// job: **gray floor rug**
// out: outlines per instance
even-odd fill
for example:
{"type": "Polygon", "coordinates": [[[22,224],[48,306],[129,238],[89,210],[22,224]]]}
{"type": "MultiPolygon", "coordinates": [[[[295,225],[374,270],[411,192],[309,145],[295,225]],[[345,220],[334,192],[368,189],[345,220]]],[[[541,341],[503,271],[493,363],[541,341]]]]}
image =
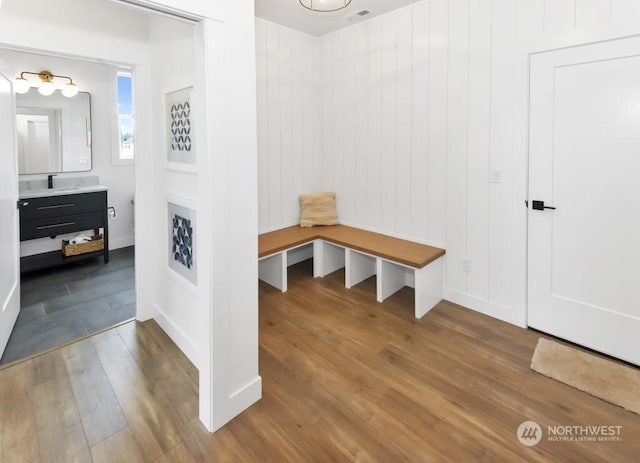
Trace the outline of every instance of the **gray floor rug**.
{"type": "Polygon", "coordinates": [[[615,404],[640,415],[640,369],[624,365],[551,340],[540,338],[533,355],[531,367],[535,371],[606,401],[615,404]]]}

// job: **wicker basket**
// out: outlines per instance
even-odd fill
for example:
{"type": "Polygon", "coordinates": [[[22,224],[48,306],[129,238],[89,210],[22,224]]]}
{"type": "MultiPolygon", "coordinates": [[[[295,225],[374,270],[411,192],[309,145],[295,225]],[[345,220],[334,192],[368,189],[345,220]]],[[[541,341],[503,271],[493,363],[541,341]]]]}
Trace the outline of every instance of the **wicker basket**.
{"type": "Polygon", "coordinates": [[[69,241],[65,240],[62,241],[62,251],[64,256],[67,257],[100,251],[104,249],[104,238],[102,234],[101,234],[91,237],[91,240],[83,243],[75,244],[70,244],[69,241]]]}

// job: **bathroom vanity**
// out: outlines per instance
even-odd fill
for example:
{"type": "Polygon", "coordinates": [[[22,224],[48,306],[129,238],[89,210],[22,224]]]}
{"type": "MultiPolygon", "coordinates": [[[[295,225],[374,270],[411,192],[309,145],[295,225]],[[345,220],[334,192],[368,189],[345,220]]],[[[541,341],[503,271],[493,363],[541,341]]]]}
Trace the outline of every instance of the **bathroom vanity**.
{"type": "Polygon", "coordinates": [[[20,240],[24,241],[48,237],[54,238],[61,235],[91,230],[97,235],[102,228],[104,237],[104,250],[69,257],[65,257],[60,250],[28,256],[21,257],[21,273],[64,264],[96,256],[102,256],[105,264],[109,262],[108,230],[107,187],[100,185],[87,185],[82,186],[40,189],[21,191],[18,206],[20,213],[20,240]]]}
{"type": "Polygon", "coordinates": [[[47,175],[45,179],[27,177],[19,181],[20,240],[25,241],[46,238],[58,238],[65,235],[94,230],[95,236],[103,229],[104,250],[64,257],[61,244],[54,251],[51,245],[43,247],[52,251],[20,257],[21,273],[56,266],[96,256],[102,256],[105,263],[109,262],[107,187],[100,185],[98,176],[59,176],[71,172],[89,172],[92,168],[91,95],[83,91],[71,99],[57,92],[49,96],[43,96],[34,88],[27,93],[16,95],[16,122],[18,142],[18,166],[20,175],[47,175]]]}

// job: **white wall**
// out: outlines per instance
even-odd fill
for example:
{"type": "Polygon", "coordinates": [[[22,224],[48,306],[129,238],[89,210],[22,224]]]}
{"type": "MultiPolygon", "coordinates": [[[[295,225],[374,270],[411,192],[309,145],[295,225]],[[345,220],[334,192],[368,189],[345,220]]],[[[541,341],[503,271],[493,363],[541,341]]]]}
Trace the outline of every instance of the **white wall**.
{"type": "Polygon", "coordinates": [[[22,48],[37,49],[82,57],[92,57],[103,62],[139,63],[145,61],[148,51],[146,17],[143,13],[130,9],[123,14],[123,7],[115,3],[99,0],[89,0],[81,2],[74,0],[58,0],[51,2],[40,0],[3,0],[0,12],[0,45],[5,44],[22,48]]]}
{"type": "Polygon", "coordinates": [[[321,75],[321,41],[314,37],[256,18],[258,142],[259,231],[263,232],[299,222],[298,194],[317,192],[321,187],[321,139],[322,135],[320,83],[321,75]]]}
{"type": "Polygon", "coordinates": [[[640,4],[627,0],[566,0],[558,1],[530,0],[522,1],[500,0],[473,2],[459,0],[435,1],[431,8],[437,3],[448,4],[449,13],[433,19],[448,22],[448,82],[447,217],[447,298],[499,318],[524,326],[526,322],[526,212],[524,201],[527,197],[528,57],[530,53],[606,39],[639,32],[640,4]],[[502,169],[502,183],[489,183],[491,169],[502,169]],[[463,272],[462,261],[464,255],[471,260],[471,273],[463,272]]]}
{"type": "Polygon", "coordinates": [[[198,24],[197,31],[198,50],[196,54],[196,84],[199,101],[205,103],[206,117],[198,127],[197,143],[202,154],[202,179],[199,183],[199,196],[207,199],[203,204],[206,212],[199,216],[207,221],[203,225],[208,233],[208,255],[205,278],[211,283],[201,291],[208,296],[209,308],[202,323],[203,340],[202,365],[211,365],[211,369],[201,371],[199,387],[212,390],[211,401],[204,401],[201,393],[200,417],[211,430],[216,430],[261,397],[261,379],[258,373],[258,272],[257,251],[258,212],[257,201],[256,60],[254,9],[254,0],[227,0],[223,21],[207,20],[198,24]]]}
{"type": "Polygon", "coordinates": [[[447,246],[446,298],[523,327],[526,323],[526,211],[524,204],[527,194],[528,53],[640,33],[640,3],[633,0],[433,0],[424,1],[322,37],[322,70],[324,86],[321,91],[323,122],[321,190],[336,190],[340,221],[424,242],[447,246]],[[490,183],[492,170],[502,171],[502,183],[490,183]],[[470,259],[470,273],[463,270],[463,258],[470,259]]]}
{"type": "MultiPolygon", "coordinates": [[[[134,217],[132,200],[135,194],[134,165],[113,165],[112,156],[119,150],[116,115],[116,67],[111,65],[0,49],[0,56],[14,71],[16,76],[22,71],[39,71],[45,69],[59,75],[68,75],[72,77],[81,90],[91,93],[92,131],[92,170],[84,172],[57,174],[54,183],[58,178],[92,176],[98,176],[101,183],[109,187],[108,196],[108,205],[116,208],[118,219],[109,221],[109,243],[111,249],[134,245],[134,217]]],[[[60,249],[60,242],[66,235],[53,240],[49,238],[21,242],[21,255],[28,255],[60,249]]],[[[21,175],[20,180],[44,179],[47,175],[21,175]]]]}
{"type": "MultiPolygon", "coordinates": [[[[198,341],[199,324],[202,317],[197,288],[168,267],[169,242],[167,200],[196,210],[198,203],[198,174],[195,166],[191,172],[182,172],[167,169],[165,102],[165,94],[194,85],[195,75],[195,62],[194,25],[178,22],[162,17],[156,17],[149,20],[149,36],[152,62],[151,73],[155,76],[152,83],[152,124],[157,129],[153,141],[153,150],[155,158],[150,174],[156,180],[153,185],[153,223],[149,224],[149,230],[155,230],[156,246],[161,250],[153,255],[156,272],[154,276],[154,318],[171,337],[196,366],[200,364],[198,341]],[[173,72],[164,72],[170,68],[173,72]]],[[[196,230],[196,252],[200,240],[196,230]]],[[[202,255],[195,255],[196,266],[200,265],[198,259],[202,255]]]]}
{"type": "Polygon", "coordinates": [[[436,244],[445,243],[445,203],[444,198],[445,168],[447,92],[446,69],[446,23],[430,15],[431,7],[435,17],[443,6],[423,3],[326,35],[323,39],[323,71],[325,85],[323,91],[324,136],[323,141],[324,188],[337,192],[339,217],[341,222],[412,238],[418,241],[436,244]]]}

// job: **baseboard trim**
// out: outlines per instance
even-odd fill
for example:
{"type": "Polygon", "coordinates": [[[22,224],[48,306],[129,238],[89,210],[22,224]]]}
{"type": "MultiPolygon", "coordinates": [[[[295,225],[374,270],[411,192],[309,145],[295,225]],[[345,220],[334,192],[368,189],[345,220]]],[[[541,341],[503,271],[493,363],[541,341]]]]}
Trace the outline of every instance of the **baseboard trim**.
{"type": "Polygon", "coordinates": [[[185,333],[172,321],[165,314],[155,303],[154,306],[154,314],[153,318],[178,347],[197,368],[200,369],[199,362],[199,352],[197,347],[185,333]]]}
{"type": "MultiPolygon", "coordinates": [[[[259,375],[247,384],[236,391],[230,395],[230,399],[234,400],[246,398],[246,395],[254,395],[257,391],[258,398],[255,400],[259,400],[261,396],[262,379],[259,375]],[[251,391],[254,394],[250,394],[251,391]]],[[[250,403],[256,402],[255,401],[250,403]]]]}
{"type": "Polygon", "coordinates": [[[215,422],[214,423],[212,432],[214,432],[222,427],[238,415],[260,400],[262,396],[262,378],[258,375],[247,384],[231,394],[230,395],[226,405],[227,409],[227,413],[223,416],[214,417],[215,422]]]}
{"type": "Polygon", "coordinates": [[[449,288],[445,288],[444,293],[444,299],[489,316],[500,320],[523,328],[527,327],[526,320],[526,316],[525,312],[519,313],[515,308],[506,306],[475,296],[464,293],[460,291],[449,288]]]}
{"type": "Polygon", "coordinates": [[[109,241],[109,246],[110,250],[113,250],[128,247],[133,246],[135,242],[134,236],[128,236],[126,237],[118,238],[114,239],[110,238],[109,241]]]}

